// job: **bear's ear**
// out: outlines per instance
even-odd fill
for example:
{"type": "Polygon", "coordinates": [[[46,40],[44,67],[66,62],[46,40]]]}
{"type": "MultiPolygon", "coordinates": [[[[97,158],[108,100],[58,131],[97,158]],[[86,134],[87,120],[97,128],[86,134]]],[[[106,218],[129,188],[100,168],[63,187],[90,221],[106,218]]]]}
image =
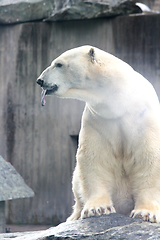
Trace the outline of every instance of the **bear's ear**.
{"type": "Polygon", "coordinates": [[[94,63],[95,59],[95,52],[94,48],[91,48],[89,51],[88,55],[89,55],[92,63],[94,63]]]}

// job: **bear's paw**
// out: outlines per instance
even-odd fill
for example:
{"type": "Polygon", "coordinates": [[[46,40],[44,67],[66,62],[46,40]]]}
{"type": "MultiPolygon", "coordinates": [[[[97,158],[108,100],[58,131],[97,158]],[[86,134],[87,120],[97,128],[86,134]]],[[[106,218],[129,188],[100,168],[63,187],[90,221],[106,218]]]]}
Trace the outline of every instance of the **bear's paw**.
{"type": "Polygon", "coordinates": [[[130,215],[130,217],[135,218],[139,218],[145,221],[151,222],[154,223],[160,223],[160,211],[156,212],[145,209],[135,209],[137,210],[133,210],[130,215]]]}
{"type": "Polygon", "coordinates": [[[115,209],[112,204],[106,204],[106,202],[102,203],[100,198],[100,200],[99,202],[97,198],[96,200],[92,201],[86,203],[81,213],[81,219],[82,219],[93,216],[102,216],[100,215],[114,213],[116,212],[115,209]]]}

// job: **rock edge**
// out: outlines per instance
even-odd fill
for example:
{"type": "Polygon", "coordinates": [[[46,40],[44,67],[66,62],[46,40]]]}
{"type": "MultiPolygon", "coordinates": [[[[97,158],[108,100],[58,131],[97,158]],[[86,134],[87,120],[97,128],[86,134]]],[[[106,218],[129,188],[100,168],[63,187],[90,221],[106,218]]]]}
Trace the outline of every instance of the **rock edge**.
{"type": "Polygon", "coordinates": [[[29,240],[51,240],[70,239],[83,240],[81,239],[89,240],[98,239],[96,240],[109,239],[127,239],[131,240],[142,239],[140,240],[147,239],[160,239],[160,224],[154,223],[144,222],[140,219],[134,219],[115,213],[108,215],[104,215],[100,217],[93,217],[85,219],[62,223],[57,226],[44,231],[21,233],[0,234],[0,239],[9,240],[9,239],[22,240],[26,239],[29,240]]]}
{"type": "Polygon", "coordinates": [[[87,19],[103,17],[108,17],[127,14],[134,13],[138,13],[142,12],[139,7],[135,5],[135,0],[102,0],[104,1],[98,0],[74,0],[70,1],[66,0],[0,0],[0,24],[9,24],[26,22],[33,21],[43,21],[41,20],[49,21],[81,19],[87,19]]]}

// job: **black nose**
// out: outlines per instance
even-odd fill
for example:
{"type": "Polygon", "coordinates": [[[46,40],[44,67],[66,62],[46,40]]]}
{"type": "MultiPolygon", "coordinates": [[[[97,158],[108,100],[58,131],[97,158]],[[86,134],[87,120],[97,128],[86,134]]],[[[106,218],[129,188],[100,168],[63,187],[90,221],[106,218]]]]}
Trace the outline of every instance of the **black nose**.
{"type": "Polygon", "coordinates": [[[39,84],[42,88],[43,86],[44,81],[40,79],[37,80],[37,84],[39,84]]]}

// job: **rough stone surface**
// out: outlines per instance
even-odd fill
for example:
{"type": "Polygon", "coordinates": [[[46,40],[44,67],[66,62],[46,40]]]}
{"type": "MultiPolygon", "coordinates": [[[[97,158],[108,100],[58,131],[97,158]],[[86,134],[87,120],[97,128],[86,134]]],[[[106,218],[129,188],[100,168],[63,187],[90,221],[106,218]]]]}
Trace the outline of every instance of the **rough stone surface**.
{"type": "Polygon", "coordinates": [[[6,162],[0,155],[0,201],[2,201],[20,198],[33,197],[34,195],[34,193],[32,189],[27,186],[23,179],[9,162],[6,162]]]}
{"type": "Polygon", "coordinates": [[[21,22],[41,20],[47,20],[51,21],[60,20],[83,19],[95,18],[100,17],[107,17],[126,14],[132,13],[136,13],[141,12],[139,8],[135,4],[135,0],[75,0],[70,0],[72,1],[64,0],[0,0],[0,23],[5,24],[17,23],[21,22]]]}
{"type": "Polygon", "coordinates": [[[48,17],[53,13],[54,5],[54,0],[1,0],[0,3],[0,23],[5,24],[9,24],[23,22],[31,21],[40,20],[44,19],[48,17]]]}
{"type": "Polygon", "coordinates": [[[104,216],[88,218],[88,219],[66,222],[61,224],[56,227],[51,228],[47,230],[38,232],[6,234],[1,234],[0,239],[5,239],[5,240],[13,238],[17,240],[27,239],[30,240],[46,240],[51,239],[49,240],[66,239],[75,239],[79,240],[82,239],[91,240],[95,239],[99,240],[106,239],[117,239],[130,240],[134,239],[135,240],[139,239],[143,240],[150,239],[155,240],[160,238],[160,224],[153,223],[143,222],[139,219],[132,219],[128,217],[123,216],[119,214],[112,214],[104,216]]]}
{"type": "Polygon", "coordinates": [[[103,17],[108,17],[120,15],[124,15],[134,13],[139,13],[141,12],[139,8],[135,5],[134,1],[129,0],[103,1],[93,1],[87,0],[89,1],[76,1],[75,3],[68,5],[64,6],[62,9],[54,11],[51,17],[50,17],[46,20],[64,20],[83,19],[87,19],[103,17]]]}

